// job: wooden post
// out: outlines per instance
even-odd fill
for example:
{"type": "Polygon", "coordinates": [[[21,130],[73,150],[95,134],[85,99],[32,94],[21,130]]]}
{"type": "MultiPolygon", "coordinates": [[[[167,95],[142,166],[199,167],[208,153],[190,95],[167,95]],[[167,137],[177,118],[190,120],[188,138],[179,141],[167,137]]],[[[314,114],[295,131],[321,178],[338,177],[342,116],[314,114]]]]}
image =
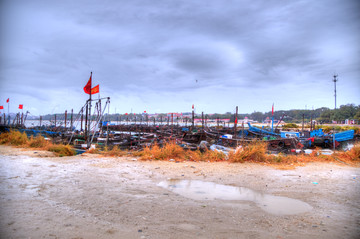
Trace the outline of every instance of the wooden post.
{"type": "Polygon", "coordinates": [[[192,109],[192,128],[194,128],[194,106],[192,109]]]}
{"type": "Polygon", "coordinates": [[[81,126],[80,131],[83,131],[83,110],[82,108],[80,113],[81,115],[81,126]]]}
{"type": "Polygon", "coordinates": [[[67,110],[65,110],[65,129],[66,131],[67,123],[67,110]]]}
{"type": "Polygon", "coordinates": [[[88,103],[86,106],[85,122],[85,130],[84,132],[85,138],[86,143],[87,141],[88,136],[87,138],[88,132],[88,103]]]}
{"type": "Polygon", "coordinates": [[[236,136],[237,126],[238,111],[238,106],[236,106],[236,111],[234,121],[234,138],[236,138],[237,134],[236,136]]]}
{"type": "Polygon", "coordinates": [[[70,124],[71,131],[73,127],[73,108],[71,111],[71,116],[70,121],[71,119],[71,126],[70,124]]]}
{"type": "Polygon", "coordinates": [[[40,128],[42,125],[42,116],[40,116],[40,128]]]}
{"type": "Polygon", "coordinates": [[[302,131],[304,134],[304,118],[305,114],[303,114],[302,127],[302,131]]]}
{"type": "Polygon", "coordinates": [[[57,124],[56,119],[56,113],[55,116],[55,129],[56,127],[56,122],[57,124]]]}
{"type": "Polygon", "coordinates": [[[202,127],[204,130],[204,113],[202,111],[202,127]]]}
{"type": "Polygon", "coordinates": [[[241,135],[243,141],[244,137],[244,119],[242,122],[242,137],[241,135]]]}

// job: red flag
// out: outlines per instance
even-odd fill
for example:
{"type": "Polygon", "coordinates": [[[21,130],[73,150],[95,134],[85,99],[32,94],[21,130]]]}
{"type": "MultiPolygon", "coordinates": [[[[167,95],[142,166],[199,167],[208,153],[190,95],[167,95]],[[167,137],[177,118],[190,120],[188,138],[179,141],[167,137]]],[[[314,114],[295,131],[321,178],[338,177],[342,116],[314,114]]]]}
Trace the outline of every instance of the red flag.
{"type": "Polygon", "coordinates": [[[128,115],[128,113],[125,113],[125,115],[128,115]]]}
{"type": "Polygon", "coordinates": [[[143,112],[146,113],[146,110],[143,112]]]}
{"type": "Polygon", "coordinates": [[[84,88],[84,92],[87,94],[90,94],[91,92],[91,80],[92,82],[91,76],[90,76],[89,80],[84,88]]]}
{"type": "Polygon", "coordinates": [[[194,103],[192,106],[192,109],[194,109],[194,103]]]}
{"type": "Polygon", "coordinates": [[[96,86],[91,89],[91,94],[94,94],[99,93],[99,85],[96,86]]]}
{"type": "Polygon", "coordinates": [[[274,103],[272,106],[272,115],[274,115],[274,103]]]}
{"type": "Polygon", "coordinates": [[[235,123],[236,125],[238,121],[236,117],[235,119],[235,123]]]}
{"type": "Polygon", "coordinates": [[[0,109],[4,109],[4,107],[2,106],[0,106],[0,109]]]}
{"type": "Polygon", "coordinates": [[[19,104],[19,109],[23,109],[23,104],[19,104]]]}
{"type": "Polygon", "coordinates": [[[9,103],[9,97],[6,102],[9,103]]]}

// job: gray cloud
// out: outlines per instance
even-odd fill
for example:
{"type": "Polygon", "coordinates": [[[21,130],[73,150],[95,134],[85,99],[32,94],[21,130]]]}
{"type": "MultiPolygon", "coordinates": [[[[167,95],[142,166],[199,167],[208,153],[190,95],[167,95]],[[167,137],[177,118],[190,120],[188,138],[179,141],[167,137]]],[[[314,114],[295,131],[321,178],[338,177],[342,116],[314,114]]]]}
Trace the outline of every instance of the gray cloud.
{"type": "Polygon", "coordinates": [[[359,2],[354,0],[307,1],[264,1],[260,0],[206,1],[133,1],[12,1],[8,0],[1,3],[0,106],[8,96],[20,103],[24,103],[25,98],[36,114],[50,113],[55,107],[61,111],[82,106],[87,97],[82,91],[92,70],[94,84],[100,84],[101,96],[110,96],[117,111],[126,111],[130,108],[142,110],[145,106],[149,111],[189,111],[193,103],[210,112],[224,112],[243,104],[243,112],[264,111],[271,107],[272,102],[284,109],[299,108],[309,105],[332,107],[332,75],[335,71],[340,75],[339,102],[360,104],[358,93],[360,70],[359,2]]]}

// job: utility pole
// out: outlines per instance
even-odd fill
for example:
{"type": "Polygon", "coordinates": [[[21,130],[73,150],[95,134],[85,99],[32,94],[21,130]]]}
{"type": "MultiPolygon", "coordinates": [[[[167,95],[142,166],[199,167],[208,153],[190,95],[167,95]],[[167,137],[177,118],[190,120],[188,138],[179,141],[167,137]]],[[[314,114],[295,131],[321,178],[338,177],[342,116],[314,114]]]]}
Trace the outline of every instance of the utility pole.
{"type": "MultiPolygon", "coordinates": [[[[336,115],[336,82],[339,80],[337,79],[338,75],[336,74],[335,73],[333,77],[335,78],[333,79],[334,85],[334,89],[335,105],[335,112],[334,112],[336,115]]],[[[333,150],[335,150],[335,128],[334,126],[333,133],[333,150]]]]}
{"type": "Polygon", "coordinates": [[[65,129],[66,131],[67,123],[67,110],[65,110],[65,129]]]}
{"type": "Polygon", "coordinates": [[[337,107],[336,100],[336,82],[339,80],[337,79],[338,75],[336,74],[335,73],[333,77],[335,78],[333,79],[334,85],[334,89],[335,103],[335,111],[336,109],[336,105],[337,107]]]}

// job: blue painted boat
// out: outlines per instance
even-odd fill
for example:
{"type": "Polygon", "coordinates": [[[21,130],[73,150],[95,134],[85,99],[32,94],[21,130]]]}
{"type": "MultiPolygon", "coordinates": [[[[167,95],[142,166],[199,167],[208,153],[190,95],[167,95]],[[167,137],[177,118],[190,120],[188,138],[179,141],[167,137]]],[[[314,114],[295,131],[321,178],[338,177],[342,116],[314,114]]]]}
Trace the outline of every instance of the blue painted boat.
{"type": "Polygon", "coordinates": [[[354,132],[356,131],[352,130],[347,130],[349,131],[338,132],[340,133],[335,133],[335,139],[337,142],[341,142],[350,140],[354,139],[354,132]]]}
{"type": "Polygon", "coordinates": [[[250,132],[258,135],[267,136],[276,136],[280,137],[280,134],[273,132],[263,129],[260,129],[256,127],[250,126],[252,125],[248,122],[249,129],[247,130],[250,132]]]}

